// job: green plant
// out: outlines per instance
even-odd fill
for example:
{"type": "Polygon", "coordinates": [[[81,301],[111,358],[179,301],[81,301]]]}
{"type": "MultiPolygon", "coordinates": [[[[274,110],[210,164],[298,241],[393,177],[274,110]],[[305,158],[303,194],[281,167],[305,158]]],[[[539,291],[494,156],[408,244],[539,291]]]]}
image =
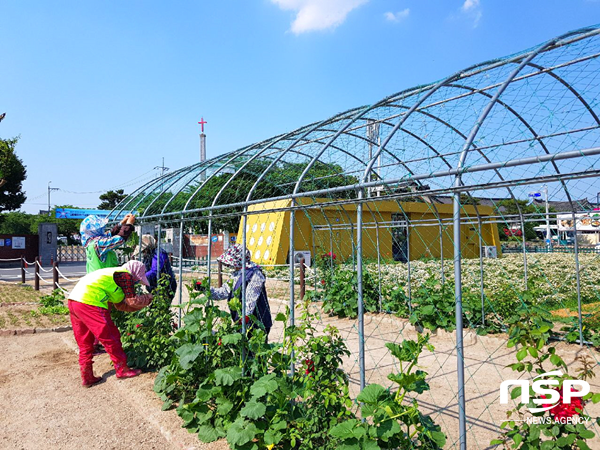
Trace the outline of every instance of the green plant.
{"type": "Polygon", "coordinates": [[[412,307],[412,313],[409,319],[411,323],[433,331],[439,328],[450,331],[455,329],[455,319],[454,315],[455,307],[455,301],[453,287],[449,282],[439,287],[435,279],[431,278],[417,289],[413,298],[412,307]]]}
{"type": "Polygon", "coordinates": [[[427,374],[423,371],[416,369],[419,356],[425,347],[432,352],[433,348],[428,342],[430,335],[419,335],[418,340],[404,340],[401,344],[387,343],[386,347],[390,350],[391,354],[399,360],[400,373],[388,375],[388,379],[396,384],[397,390],[387,389],[377,384],[368,385],[356,399],[362,403],[361,412],[363,420],[351,419],[338,424],[330,430],[330,434],[342,441],[339,447],[348,450],[392,449],[402,448],[421,449],[441,449],[445,444],[446,438],[440,427],[428,416],[422,414],[419,410],[417,400],[408,401],[407,396],[411,393],[419,394],[429,389],[429,385],[425,380],[427,374]]]}
{"type": "MultiPolygon", "coordinates": [[[[323,303],[323,311],[331,315],[336,315],[341,318],[345,317],[356,318],[358,314],[358,277],[357,273],[351,270],[339,268],[333,272],[328,282],[322,295],[323,303]]],[[[374,312],[378,310],[379,304],[379,297],[377,284],[370,273],[364,271],[362,280],[363,296],[363,300],[366,312],[374,312]]]]}
{"type": "Polygon", "coordinates": [[[44,307],[49,307],[64,306],[65,295],[61,289],[55,289],[51,294],[42,296],[40,299],[40,304],[44,307]]]}
{"type": "Polygon", "coordinates": [[[324,335],[318,336],[312,323],[315,317],[310,313],[307,303],[298,327],[287,327],[282,346],[283,354],[290,355],[292,347],[298,363],[291,377],[287,372],[288,357],[280,360],[277,353],[272,353],[272,371],[255,381],[250,388],[249,397],[240,411],[239,416],[227,432],[228,443],[233,450],[241,450],[249,447],[274,449],[337,449],[339,442],[329,431],[332,427],[354,417],[350,410],[352,403],[349,396],[347,375],[341,370],[342,358],[350,354],[335,327],[326,327],[324,335]]]}
{"type": "Polygon", "coordinates": [[[38,308],[38,312],[43,315],[65,315],[69,314],[69,309],[65,306],[64,302],[66,298],[64,292],[59,289],[55,289],[51,294],[40,297],[40,302],[41,306],[38,308]]]}
{"type": "Polygon", "coordinates": [[[205,294],[194,290],[193,286],[186,285],[190,296],[190,302],[184,305],[183,326],[174,333],[169,343],[175,349],[170,360],[160,371],[155,381],[154,389],[164,402],[163,408],[166,409],[177,402],[180,406],[193,398],[201,383],[212,373],[218,369],[222,369],[239,364],[242,356],[240,343],[242,339],[242,335],[232,322],[228,313],[211,304],[210,300],[205,294]]]}
{"type": "MultiPolygon", "coordinates": [[[[587,429],[584,423],[592,419],[584,413],[585,402],[590,401],[596,403],[600,401],[600,394],[587,393],[582,399],[574,398],[570,404],[563,402],[562,391],[564,381],[574,379],[568,372],[568,368],[563,359],[556,352],[556,348],[548,346],[554,324],[534,311],[521,309],[521,317],[513,317],[510,321],[508,348],[519,347],[516,356],[517,362],[508,366],[513,370],[522,373],[528,373],[532,379],[543,374],[546,380],[551,380],[554,384],[554,389],[560,393],[558,403],[548,410],[539,412],[527,412],[527,408],[535,408],[541,406],[533,402],[536,395],[531,384],[529,388],[530,401],[526,404],[521,401],[511,410],[507,412],[507,420],[501,424],[502,434],[499,438],[491,441],[491,445],[501,445],[506,449],[521,449],[564,450],[576,448],[584,450],[589,449],[586,440],[593,438],[596,433],[587,429]]],[[[579,359],[582,364],[578,378],[584,380],[594,376],[593,368],[595,364],[584,357],[579,359]]],[[[521,396],[523,389],[519,386],[512,390],[510,396],[514,400],[521,396]]]]}
{"type": "Polygon", "coordinates": [[[158,370],[167,364],[171,359],[173,352],[173,348],[169,338],[175,329],[174,314],[171,309],[171,300],[168,277],[164,274],[160,278],[157,288],[154,290],[152,303],[142,310],[135,312],[124,312],[113,309],[111,314],[115,323],[121,332],[121,340],[129,362],[133,366],[147,370],[158,370]]]}

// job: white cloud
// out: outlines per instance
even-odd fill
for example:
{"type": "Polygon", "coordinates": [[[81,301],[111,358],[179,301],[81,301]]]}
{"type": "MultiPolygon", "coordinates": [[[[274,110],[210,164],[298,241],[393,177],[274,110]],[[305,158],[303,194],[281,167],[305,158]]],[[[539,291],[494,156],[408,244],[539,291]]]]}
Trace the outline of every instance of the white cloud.
{"type": "Polygon", "coordinates": [[[386,12],[384,15],[387,20],[393,22],[399,22],[404,19],[408,17],[410,13],[410,10],[411,9],[407,8],[403,10],[396,13],[390,12],[386,12]]]}
{"type": "Polygon", "coordinates": [[[302,33],[336,28],[345,21],[346,17],[350,12],[363,4],[367,3],[370,0],[270,0],[284,10],[291,10],[296,12],[296,16],[291,26],[291,31],[296,34],[302,33]]]}
{"type": "Polygon", "coordinates": [[[465,0],[461,8],[461,12],[470,18],[473,22],[473,28],[477,27],[483,15],[482,10],[480,3],[480,0],[465,0]]]}
{"type": "Polygon", "coordinates": [[[475,9],[479,7],[480,0],[466,0],[463,4],[461,9],[465,12],[475,9]]]}

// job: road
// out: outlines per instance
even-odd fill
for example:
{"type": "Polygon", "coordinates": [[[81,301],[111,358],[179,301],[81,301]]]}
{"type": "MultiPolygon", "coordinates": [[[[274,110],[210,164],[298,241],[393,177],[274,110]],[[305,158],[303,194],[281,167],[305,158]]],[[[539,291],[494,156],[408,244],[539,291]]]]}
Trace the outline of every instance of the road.
{"type": "MultiPolygon", "coordinates": [[[[59,265],[59,282],[62,286],[64,284],[71,285],[85,274],[85,262],[66,262],[59,265]]],[[[21,271],[20,267],[10,268],[2,268],[0,270],[0,281],[9,282],[19,282],[21,279],[21,271]]],[[[40,270],[40,276],[43,278],[39,285],[43,286],[49,283],[52,284],[52,273],[50,267],[42,267],[40,270]]],[[[33,266],[29,266],[26,270],[26,280],[27,284],[33,284],[35,273],[35,269],[33,266]]]]}

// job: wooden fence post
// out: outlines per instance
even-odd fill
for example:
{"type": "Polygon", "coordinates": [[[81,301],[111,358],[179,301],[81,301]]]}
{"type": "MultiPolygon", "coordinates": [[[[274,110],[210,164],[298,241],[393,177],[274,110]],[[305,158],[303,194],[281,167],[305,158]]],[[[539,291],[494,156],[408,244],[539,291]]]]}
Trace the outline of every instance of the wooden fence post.
{"type": "Polygon", "coordinates": [[[25,285],[26,279],[25,262],[25,258],[23,257],[21,257],[21,283],[25,285]]]}
{"type": "Polygon", "coordinates": [[[34,289],[37,291],[39,291],[39,284],[40,286],[39,277],[39,266],[40,268],[39,261],[39,256],[36,256],[35,259],[35,272],[34,289]]]}
{"type": "Polygon", "coordinates": [[[58,266],[56,262],[53,262],[53,290],[59,288],[59,287],[58,266]]]}
{"type": "Polygon", "coordinates": [[[217,262],[218,270],[218,274],[217,285],[219,288],[222,287],[223,282],[222,271],[222,263],[219,259],[217,262]]]}

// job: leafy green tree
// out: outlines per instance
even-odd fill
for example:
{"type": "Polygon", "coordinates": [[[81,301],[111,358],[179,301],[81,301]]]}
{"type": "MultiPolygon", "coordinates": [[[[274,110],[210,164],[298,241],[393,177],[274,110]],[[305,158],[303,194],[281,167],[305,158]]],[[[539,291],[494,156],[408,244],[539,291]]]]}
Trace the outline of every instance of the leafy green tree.
{"type": "MultiPolygon", "coordinates": [[[[57,219],[55,216],[55,209],[53,209],[50,216],[33,214],[29,214],[22,212],[16,212],[0,213],[0,234],[31,234],[36,235],[38,232],[38,227],[40,223],[56,223],[58,234],[66,236],[70,245],[79,242],[71,238],[73,234],[79,234],[80,219],[57,219]]],[[[70,205],[63,205],[58,208],[74,208],[70,205]]]]}
{"type": "Polygon", "coordinates": [[[9,212],[0,214],[0,234],[15,234],[13,235],[31,234],[31,228],[36,216],[22,212],[9,212]]]}
{"type": "Polygon", "coordinates": [[[115,208],[119,203],[127,197],[127,194],[124,194],[124,189],[119,189],[115,191],[110,190],[103,194],[98,197],[101,201],[97,209],[104,210],[111,210],[115,208]]]}
{"type": "MultiPolygon", "coordinates": [[[[248,194],[261,175],[270,165],[271,161],[252,161],[244,167],[243,171],[232,177],[244,163],[239,163],[232,173],[224,173],[210,178],[203,184],[199,193],[195,196],[188,209],[206,208],[211,206],[216,197],[215,205],[228,205],[246,202],[248,194]]],[[[306,163],[285,163],[278,164],[271,168],[256,186],[250,199],[262,199],[267,201],[271,198],[293,194],[297,182],[307,166],[306,163]]],[[[358,182],[357,177],[345,175],[342,167],[336,164],[317,162],[308,171],[298,189],[298,193],[327,189],[340,186],[351,185],[358,182]]],[[[238,206],[215,210],[213,215],[231,214],[231,216],[218,218],[213,221],[213,231],[221,229],[234,231],[239,228],[240,218],[243,213],[243,206],[238,206]]],[[[183,206],[201,184],[203,182],[198,182],[189,186],[184,193],[180,194],[181,198],[176,206],[183,206]]],[[[354,198],[357,194],[353,191],[335,192],[320,197],[337,198],[354,198]]],[[[208,230],[208,221],[196,222],[196,231],[205,234],[208,230]]],[[[209,212],[204,212],[203,216],[208,216],[209,212]]]]}
{"type": "Polygon", "coordinates": [[[10,211],[18,209],[26,201],[26,196],[22,189],[22,184],[26,177],[26,169],[22,161],[15,153],[15,148],[18,138],[4,139],[0,139],[0,211],[10,211]]]}
{"type": "MultiPolygon", "coordinates": [[[[505,232],[505,229],[510,229],[509,225],[514,223],[520,227],[519,207],[522,214],[526,215],[530,213],[540,213],[540,211],[535,205],[531,204],[525,200],[519,200],[507,199],[496,202],[495,209],[495,214],[505,217],[503,222],[498,223],[498,230],[501,240],[516,240],[521,241],[523,237],[515,236],[508,237],[505,232]]],[[[533,222],[525,222],[524,226],[525,230],[525,236],[526,240],[538,239],[534,228],[537,225],[533,222]]]]}

